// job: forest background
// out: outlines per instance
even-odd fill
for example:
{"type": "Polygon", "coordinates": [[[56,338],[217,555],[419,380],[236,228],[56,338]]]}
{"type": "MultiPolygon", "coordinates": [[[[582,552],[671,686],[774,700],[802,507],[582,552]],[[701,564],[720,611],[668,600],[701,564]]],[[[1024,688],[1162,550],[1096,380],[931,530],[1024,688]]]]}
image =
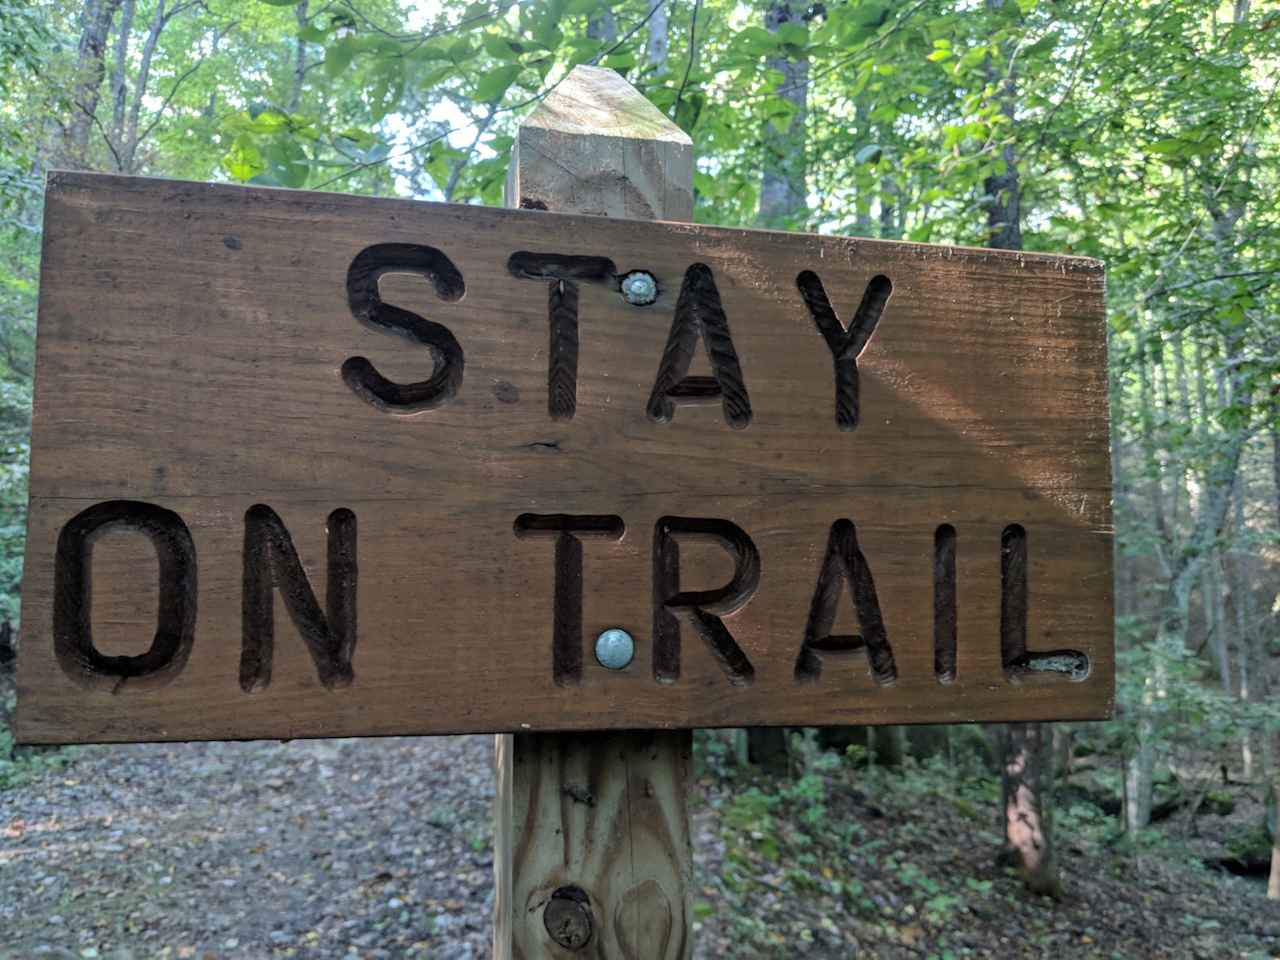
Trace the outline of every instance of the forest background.
{"type": "Polygon", "coordinates": [[[0,617],[18,626],[44,173],[53,166],[499,205],[515,124],[579,62],[615,68],[694,139],[698,222],[1082,254],[1107,261],[1117,572],[1118,709],[1114,722],[1084,726],[1013,724],[982,736],[971,730],[749,732],[741,754],[779,776],[797,773],[815,749],[836,744],[856,762],[920,770],[940,755],[953,772],[970,759],[1005,779],[996,822],[1032,816],[1045,839],[1031,846],[1006,830],[1004,855],[1034,891],[1060,893],[1051,826],[1057,808],[1059,831],[1092,829],[1129,852],[1169,842],[1152,824],[1183,813],[1189,823],[1236,788],[1254,803],[1233,840],[1239,866],[1271,859],[1269,896],[1280,898],[1280,840],[1273,844],[1280,777],[1280,108],[1280,4],[1258,0],[656,0],[478,0],[469,4],[386,0],[0,0],[0,617]]]}

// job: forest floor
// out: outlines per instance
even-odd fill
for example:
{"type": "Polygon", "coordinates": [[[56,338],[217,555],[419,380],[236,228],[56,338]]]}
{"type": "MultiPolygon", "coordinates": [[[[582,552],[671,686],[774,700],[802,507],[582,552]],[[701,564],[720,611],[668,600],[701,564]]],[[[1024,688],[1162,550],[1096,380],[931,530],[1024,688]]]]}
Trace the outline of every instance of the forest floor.
{"type": "MultiPolygon", "coordinates": [[[[492,737],[451,738],[148,745],[82,748],[40,756],[0,775],[0,958],[136,958],[481,958],[490,955],[492,737]]],[[[1280,957],[1280,904],[1265,900],[1265,885],[1196,867],[1158,850],[1138,858],[1069,836],[1059,845],[1066,896],[1060,902],[1025,895],[1016,879],[993,865],[993,810],[924,771],[866,774],[833,755],[818,771],[781,783],[730,769],[722,740],[702,741],[695,813],[697,957],[953,958],[957,957],[1166,958],[1280,957]]]]}

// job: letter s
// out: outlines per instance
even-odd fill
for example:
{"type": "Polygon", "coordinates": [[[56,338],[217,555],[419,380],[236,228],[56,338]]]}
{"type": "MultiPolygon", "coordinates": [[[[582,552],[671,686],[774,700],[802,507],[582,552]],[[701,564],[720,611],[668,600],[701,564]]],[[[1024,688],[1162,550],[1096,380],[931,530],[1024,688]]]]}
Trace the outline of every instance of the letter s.
{"type": "Polygon", "coordinates": [[[372,328],[397,334],[425,345],[432,352],[434,367],[429,380],[400,385],[383,377],[366,357],[358,356],[347,359],[340,368],[343,379],[356,394],[375,406],[393,413],[409,413],[436,408],[450,401],[456,394],[463,380],[464,352],[448,327],[382,301],[377,283],[383,274],[396,272],[417,274],[432,282],[439,297],[446,301],[458,301],[466,291],[462,274],[444,253],[430,246],[402,243],[386,243],[367,247],[354,258],[347,273],[348,302],[353,316],[363,324],[372,328]]]}

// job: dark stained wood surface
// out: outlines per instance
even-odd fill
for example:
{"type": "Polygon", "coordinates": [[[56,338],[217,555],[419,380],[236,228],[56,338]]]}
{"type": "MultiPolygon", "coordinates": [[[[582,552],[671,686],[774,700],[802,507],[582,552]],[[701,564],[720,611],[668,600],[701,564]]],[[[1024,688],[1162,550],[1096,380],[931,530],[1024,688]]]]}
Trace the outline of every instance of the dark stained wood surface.
{"type": "MultiPolygon", "coordinates": [[[[744,725],[1098,718],[1113,701],[1110,484],[1102,265],[1084,259],[57,172],[49,183],[41,295],[17,729],[23,740],[49,742],[744,725]],[[348,270],[361,252],[377,244],[432,245],[460,271],[465,292],[406,273],[381,277],[381,301],[447,327],[465,355],[465,371],[450,400],[407,416],[376,405],[352,383],[352,358],[361,357],[400,385],[430,378],[433,354],[420,343],[359,323],[348,303],[348,270]],[[759,555],[758,585],[722,624],[751,671],[699,636],[687,604],[655,605],[654,581],[670,575],[653,557],[659,521],[669,517],[720,520],[744,529],[759,555]],[[548,279],[517,279],[507,265],[516,252],[611,259],[617,272],[651,270],[661,289],[655,305],[628,306],[609,280],[576,280],[580,328],[574,416],[552,419],[548,401],[548,279]],[[555,536],[515,535],[522,514],[621,517],[622,537],[581,536],[583,659],[578,683],[556,683],[553,668],[555,536]],[[110,524],[77,542],[73,517],[115,499],[175,512],[191,534],[197,583],[165,584],[184,567],[181,542],[162,533],[160,555],[139,529],[110,524]],[[145,654],[161,624],[181,621],[168,600],[191,588],[197,600],[186,663],[119,682],[109,658],[145,654]],[[700,339],[669,410],[655,392],[686,276],[687,317],[714,342],[711,364],[700,339]],[[832,346],[866,339],[865,303],[880,297],[881,276],[892,288],[857,365],[856,407],[850,407],[847,370],[838,398],[832,346]],[[637,659],[619,674],[600,668],[590,654],[597,632],[618,625],[637,637],[637,659]],[[720,330],[726,325],[741,376],[727,403],[683,404],[731,367],[720,330]],[[75,605],[71,572],[55,617],[55,550],[63,534],[66,572],[89,554],[88,590],[75,605]],[[56,620],[91,623],[97,666],[53,638],[56,620]],[[262,673],[264,583],[275,582],[270,670],[262,673]],[[662,649],[655,681],[653,633],[666,634],[679,621],[679,675],[662,649]],[[1023,663],[1003,663],[1021,635],[1000,611],[1026,611],[1023,663]],[[837,336],[805,271],[815,274],[835,316],[858,336],[837,336]],[[1087,678],[1071,679],[1080,658],[1035,658],[1062,649],[1088,657],[1087,678]],[[846,519],[865,562],[846,577],[851,552],[846,519]],[[329,565],[355,583],[325,593],[329,565]],[[286,530],[289,552],[258,505],[268,506],[286,530]],[[892,676],[871,641],[882,636],[893,654],[892,676]],[[956,570],[954,589],[936,589],[935,571],[956,570]],[[872,578],[879,622],[863,603],[872,578]],[[954,663],[954,681],[939,681],[937,664],[954,663]],[[952,662],[935,647],[955,635],[952,662]]],[[[676,524],[681,592],[706,591],[712,616],[745,598],[725,596],[735,562],[719,541],[682,535],[676,524]]]]}

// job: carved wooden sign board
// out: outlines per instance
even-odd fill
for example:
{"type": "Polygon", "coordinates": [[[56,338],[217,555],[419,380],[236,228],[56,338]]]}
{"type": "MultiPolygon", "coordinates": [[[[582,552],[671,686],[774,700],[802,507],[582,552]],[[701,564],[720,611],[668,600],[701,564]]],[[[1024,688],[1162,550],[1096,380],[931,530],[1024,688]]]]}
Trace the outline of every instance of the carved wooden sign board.
{"type": "Polygon", "coordinates": [[[41,282],[29,526],[19,670],[19,736],[31,742],[330,736],[448,732],[1101,718],[1113,701],[1112,549],[1102,265],[1075,258],[59,172],[50,178],[41,282]],[[596,637],[612,628],[631,635],[635,657],[618,670],[596,662],[596,637]]]}

